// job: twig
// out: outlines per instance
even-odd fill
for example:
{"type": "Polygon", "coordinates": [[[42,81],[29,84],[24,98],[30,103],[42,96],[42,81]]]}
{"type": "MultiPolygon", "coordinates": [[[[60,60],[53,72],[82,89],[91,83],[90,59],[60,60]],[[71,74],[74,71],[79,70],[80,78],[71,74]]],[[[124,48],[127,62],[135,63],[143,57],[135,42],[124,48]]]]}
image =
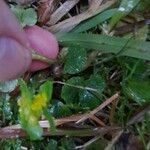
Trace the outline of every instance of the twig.
{"type": "Polygon", "coordinates": [[[110,112],[109,121],[111,125],[113,125],[114,119],[114,115],[118,102],[118,100],[112,102],[112,107],[110,112]]]}
{"type": "MultiPolygon", "coordinates": [[[[89,136],[102,136],[107,133],[110,132],[118,130],[120,130],[120,127],[106,127],[98,128],[76,129],[77,128],[69,129],[63,129],[57,128],[55,132],[51,131],[49,131],[49,125],[48,121],[44,121],[44,124],[43,121],[40,121],[40,124],[43,129],[43,136],[61,136],[65,135],[72,136],[82,137],[89,136]]],[[[0,139],[6,139],[22,137],[27,137],[27,136],[26,132],[22,129],[20,125],[13,125],[15,126],[11,126],[3,128],[0,129],[0,139]]],[[[67,121],[68,123],[68,120],[67,121]]]]}
{"type": "Polygon", "coordinates": [[[116,0],[112,0],[105,3],[106,4],[101,5],[101,1],[98,1],[97,5],[93,4],[95,5],[92,6],[86,11],[78,15],[74,16],[71,18],[70,18],[58,23],[58,24],[48,27],[47,29],[52,32],[69,32],[71,30],[77,25],[81,22],[101,12],[106,9],[112,5],[116,2],[116,0]]]}
{"type": "Polygon", "coordinates": [[[99,93],[98,90],[90,87],[86,87],[77,85],[70,84],[60,81],[53,81],[53,83],[56,83],[69,86],[71,87],[78,88],[84,90],[92,91],[95,92],[99,93]]]}
{"type": "MultiPolygon", "coordinates": [[[[82,137],[89,136],[95,136],[97,133],[93,130],[95,129],[61,129],[57,128],[55,132],[51,131],[50,132],[48,128],[43,128],[43,136],[61,136],[65,135],[72,136],[82,137]]],[[[21,137],[27,137],[27,133],[21,128],[15,129],[8,129],[2,128],[4,129],[0,129],[0,139],[11,139],[21,137]]]]}
{"type": "Polygon", "coordinates": [[[110,143],[109,143],[105,149],[106,150],[112,150],[113,145],[115,144],[122,134],[123,132],[123,130],[119,131],[119,132],[115,137],[115,139],[114,137],[110,143]]]}
{"type": "Polygon", "coordinates": [[[85,149],[91,144],[101,138],[99,137],[101,136],[97,136],[93,138],[84,144],[80,146],[76,146],[75,149],[83,149],[81,150],[85,149]]]}
{"type": "Polygon", "coordinates": [[[71,1],[67,1],[62,4],[51,16],[49,22],[47,22],[47,24],[48,26],[53,25],[56,23],[65,15],[80,1],[78,0],[69,0],[71,1]]]}
{"type": "Polygon", "coordinates": [[[143,120],[145,114],[148,113],[150,116],[150,104],[149,106],[145,108],[145,109],[138,113],[134,116],[128,121],[127,126],[140,122],[143,120]]]}
{"type": "Polygon", "coordinates": [[[101,126],[106,126],[105,123],[98,118],[94,115],[89,114],[89,118],[90,118],[96,122],[101,126]]]}
{"type": "Polygon", "coordinates": [[[76,122],[77,124],[84,121],[84,120],[88,119],[90,115],[95,115],[97,112],[101,110],[105,107],[111,103],[113,103],[111,102],[117,99],[118,99],[119,95],[119,93],[114,94],[113,96],[106,100],[99,106],[92,111],[91,111],[89,116],[89,113],[87,114],[82,118],[76,122]]]}
{"type": "MultiPolygon", "coordinates": [[[[0,129],[0,139],[5,138],[12,138],[10,137],[14,138],[18,136],[21,137],[27,136],[26,135],[26,134],[24,130],[23,130],[19,124],[18,125],[14,125],[6,127],[0,129]]],[[[82,115],[74,115],[72,116],[59,119],[56,119],[55,121],[55,125],[57,126],[70,122],[74,122],[78,120],[84,116],[82,115]]],[[[45,121],[39,121],[40,126],[43,128],[49,128],[49,124],[48,120],[43,120],[45,121]]]]}
{"type": "Polygon", "coordinates": [[[42,55],[36,53],[32,51],[32,59],[35,60],[39,60],[46,63],[50,65],[56,63],[58,61],[54,59],[50,59],[42,55]]]}

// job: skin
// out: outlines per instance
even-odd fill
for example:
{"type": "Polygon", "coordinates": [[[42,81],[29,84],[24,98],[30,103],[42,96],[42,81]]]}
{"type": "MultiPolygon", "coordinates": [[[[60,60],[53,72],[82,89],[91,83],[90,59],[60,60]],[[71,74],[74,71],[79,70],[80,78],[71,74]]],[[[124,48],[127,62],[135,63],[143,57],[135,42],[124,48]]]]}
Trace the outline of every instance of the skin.
{"type": "Polygon", "coordinates": [[[31,62],[31,57],[30,46],[25,34],[21,28],[13,15],[7,5],[6,5],[4,1],[0,0],[0,81],[4,81],[16,78],[23,74],[26,71],[29,66],[31,62]]]}
{"type": "MultiPolygon", "coordinates": [[[[30,36],[26,34],[20,26],[16,19],[5,2],[2,0],[0,0],[0,82],[17,78],[20,76],[32,66],[32,68],[34,68],[31,56],[32,42],[29,37],[30,36]]],[[[53,49],[53,47],[52,47],[51,51],[50,58],[54,58],[54,54],[56,57],[56,54],[58,50],[58,48],[53,49]]],[[[50,37],[49,41],[50,40],[53,46],[58,47],[57,44],[58,44],[56,40],[55,43],[52,37],[52,40],[50,37]]],[[[37,66],[35,70],[43,69],[41,68],[38,69],[37,66]]]]}
{"type": "MultiPolygon", "coordinates": [[[[24,30],[28,39],[30,42],[31,48],[37,52],[37,53],[50,59],[55,59],[57,57],[58,51],[58,43],[54,35],[46,30],[43,29],[35,25],[31,27],[28,27],[24,28],[24,30]]],[[[39,61],[33,60],[31,65],[30,66],[29,70],[33,72],[36,71],[47,68],[49,65],[45,63],[39,61]]]]}

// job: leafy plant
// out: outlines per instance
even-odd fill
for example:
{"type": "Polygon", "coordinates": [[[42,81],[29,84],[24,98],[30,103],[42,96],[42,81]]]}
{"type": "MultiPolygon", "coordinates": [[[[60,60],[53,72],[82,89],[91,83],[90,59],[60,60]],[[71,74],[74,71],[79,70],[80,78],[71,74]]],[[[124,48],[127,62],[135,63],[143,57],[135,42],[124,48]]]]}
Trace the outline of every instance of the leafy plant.
{"type": "MultiPolygon", "coordinates": [[[[79,98],[78,94],[80,90],[81,89],[76,88],[75,90],[75,87],[67,86],[69,85],[65,85],[62,87],[61,96],[67,104],[77,103],[79,102],[79,98]]],[[[66,81],[66,84],[75,85],[75,86],[78,85],[82,85],[83,81],[83,78],[79,77],[74,77],[66,81]]]]}
{"type": "Polygon", "coordinates": [[[90,109],[94,108],[100,104],[100,101],[102,97],[102,93],[105,87],[105,82],[102,78],[101,75],[95,74],[96,75],[91,75],[89,79],[86,80],[82,78],[78,77],[73,77],[65,82],[67,84],[62,87],[61,96],[67,104],[78,104],[80,105],[83,110],[83,108],[88,109],[86,108],[90,109]],[[79,87],[81,86],[82,88],[79,87]]]}
{"type": "Polygon", "coordinates": [[[86,51],[84,48],[70,47],[68,50],[67,58],[65,59],[67,59],[64,67],[64,72],[70,74],[74,74],[78,73],[84,69],[86,65],[87,60],[86,51]]]}
{"type": "Polygon", "coordinates": [[[113,53],[117,55],[118,56],[126,56],[143,59],[146,60],[150,60],[150,42],[143,41],[139,40],[128,39],[119,37],[103,35],[90,34],[72,33],[61,33],[63,34],[58,34],[57,37],[59,41],[60,44],[64,46],[72,46],[89,49],[93,49],[98,50],[104,53],[113,53]]]}
{"type": "Polygon", "coordinates": [[[22,27],[25,27],[26,25],[31,26],[35,25],[37,21],[37,16],[36,11],[32,8],[24,8],[20,6],[16,5],[15,7],[15,5],[11,5],[11,8],[13,12],[17,18],[22,27]]]}
{"type": "Polygon", "coordinates": [[[147,102],[148,104],[150,101],[150,95],[149,91],[150,87],[150,83],[149,80],[140,80],[132,79],[128,81],[128,83],[123,86],[124,92],[124,93],[128,95],[128,97],[132,99],[139,104],[142,105],[142,104],[147,102]]]}
{"type": "MultiPolygon", "coordinates": [[[[39,124],[39,122],[38,122],[42,114],[46,114],[43,112],[46,108],[48,103],[51,98],[52,94],[52,83],[49,81],[45,82],[44,84],[40,86],[39,93],[35,95],[32,95],[27,87],[26,83],[22,80],[20,80],[20,82],[21,96],[18,102],[19,108],[19,110],[20,122],[22,126],[27,132],[32,140],[38,139],[42,139],[41,138],[43,132],[42,129],[39,124]]],[[[48,117],[47,115],[46,118],[48,117]]],[[[52,118],[47,118],[50,119],[52,118]]],[[[51,120],[50,122],[52,122],[51,120]]]]}

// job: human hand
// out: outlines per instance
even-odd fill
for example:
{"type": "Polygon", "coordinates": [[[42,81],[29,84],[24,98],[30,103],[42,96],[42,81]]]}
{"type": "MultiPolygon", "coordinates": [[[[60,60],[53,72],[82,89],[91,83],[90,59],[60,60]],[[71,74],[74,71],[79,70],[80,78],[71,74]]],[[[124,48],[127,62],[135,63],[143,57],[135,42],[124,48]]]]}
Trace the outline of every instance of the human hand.
{"type": "Polygon", "coordinates": [[[24,32],[13,15],[10,10],[7,6],[4,1],[0,0],[0,81],[4,81],[16,78],[23,74],[27,69],[32,70],[30,71],[35,71],[46,68],[48,65],[40,63],[33,60],[31,64],[31,49],[35,49],[34,50],[48,58],[52,58],[53,59],[57,57],[58,51],[58,44],[55,38],[52,34],[47,31],[44,31],[41,27],[41,29],[36,26],[30,28],[26,28],[24,32]]]}
{"type": "Polygon", "coordinates": [[[25,34],[19,25],[15,18],[11,12],[8,7],[3,0],[0,0],[0,81],[4,81],[6,80],[13,79],[19,76],[25,72],[29,66],[31,62],[31,52],[27,49],[29,49],[29,44],[25,34]]]}

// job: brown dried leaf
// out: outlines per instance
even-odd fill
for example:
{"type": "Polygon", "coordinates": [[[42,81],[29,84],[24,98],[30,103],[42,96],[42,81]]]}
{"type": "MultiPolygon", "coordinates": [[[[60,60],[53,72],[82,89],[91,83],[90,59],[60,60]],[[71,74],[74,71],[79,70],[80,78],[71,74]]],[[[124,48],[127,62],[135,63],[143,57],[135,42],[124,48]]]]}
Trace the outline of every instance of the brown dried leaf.
{"type": "Polygon", "coordinates": [[[51,16],[49,22],[47,24],[48,26],[53,25],[56,23],[65,15],[80,1],[78,0],[71,0],[67,1],[60,6],[51,16]]]}
{"type": "Polygon", "coordinates": [[[84,12],[71,18],[65,20],[59,23],[48,28],[47,29],[52,32],[68,32],[81,22],[101,12],[109,7],[116,2],[116,0],[112,0],[105,3],[106,4],[101,5],[101,1],[97,1],[96,6],[95,3],[92,5],[90,7],[87,11],[84,12]]]}

